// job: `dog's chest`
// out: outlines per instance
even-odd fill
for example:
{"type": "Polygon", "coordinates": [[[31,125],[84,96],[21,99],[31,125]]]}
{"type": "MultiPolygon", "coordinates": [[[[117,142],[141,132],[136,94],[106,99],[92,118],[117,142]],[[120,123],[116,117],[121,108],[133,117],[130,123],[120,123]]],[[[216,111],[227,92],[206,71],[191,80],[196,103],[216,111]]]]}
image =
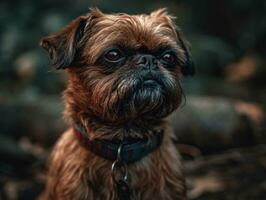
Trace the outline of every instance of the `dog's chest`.
{"type": "MultiPolygon", "coordinates": [[[[157,151],[145,158],[133,164],[129,165],[129,178],[128,183],[130,194],[126,195],[131,197],[130,200],[150,200],[151,198],[155,200],[172,200],[185,199],[185,193],[184,180],[182,175],[180,171],[179,160],[171,159],[171,153],[167,154],[169,156],[161,157],[163,152],[157,151]]],[[[88,184],[89,190],[94,190],[90,193],[94,195],[90,199],[104,199],[117,200],[116,196],[117,189],[114,184],[111,177],[111,164],[109,163],[104,167],[91,169],[88,171],[94,171],[94,173],[98,175],[95,179],[91,179],[88,184]],[[97,187],[93,187],[94,184],[97,187]]],[[[91,175],[86,175],[86,177],[91,177],[91,175]]]]}

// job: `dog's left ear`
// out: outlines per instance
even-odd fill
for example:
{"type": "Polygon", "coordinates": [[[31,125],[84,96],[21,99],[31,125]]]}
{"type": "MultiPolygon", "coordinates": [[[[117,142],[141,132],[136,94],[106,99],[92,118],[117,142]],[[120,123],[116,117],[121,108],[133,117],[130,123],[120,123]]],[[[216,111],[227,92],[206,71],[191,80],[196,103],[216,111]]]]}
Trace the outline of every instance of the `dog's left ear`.
{"type": "Polygon", "coordinates": [[[85,32],[88,28],[92,27],[93,21],[94,19],[102,16],[103,14],[98,8],[92,8],[88,14],[84,16],[80,16],[72,21],[66,27],[61,30],[50,36],[45,37],[41,39],[40,44],[44,49],[48,51],[54,67],[57,69],[64,69],[70,66],[73,62],[75,58],[77,50],[79,49],[82,44],[82,40],[85,32]]]}
{"type": "Polygon", "coordinates": [[[182,60],[181,71],[184,76],[193,76],[195,73],[195,68],[194,63],[192,59],[191,54],[189,50],[188,42],[184,39],[178,27],[174,24],[175,17],[168,14],[166,8],[162,8],[152,12],[151,15],[152,17],[161,18],[165,19],[171,27],[176,34],[177,39],[181,47],[184,52],[185,56],[185,60],[183,62],[182,60]]]}

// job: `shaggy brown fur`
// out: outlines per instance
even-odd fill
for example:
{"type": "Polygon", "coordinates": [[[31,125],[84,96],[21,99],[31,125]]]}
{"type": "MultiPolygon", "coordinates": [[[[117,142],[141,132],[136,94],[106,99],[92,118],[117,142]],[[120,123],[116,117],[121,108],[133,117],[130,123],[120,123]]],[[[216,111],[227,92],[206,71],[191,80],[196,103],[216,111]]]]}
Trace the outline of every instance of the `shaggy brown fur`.
{"type": "MultiPolygon", "coordinates": [[[[173,17],[169,16],[164,9],[153,12],[149,15],[104,14],[97,9],[92,9],[89,14],[79,17],[70,23],[67,27],[51,36],[42,39],[41,44],[49,52],[54,64],[57,69],[65,68],[69,75],[67,88],[64,94],[65,106],[65,116],[71,127],[76,124],[80,124],[86,131],[90,140],[99,139],[106,139],[111,140],[126,135],[126,137],[142,138],[153,130],[158,129],[164,129],[164,137],[160,147],[142,159],[129,165],[129,185],[132,191],[132,199],[156,199],[161,200],[186,199],[185,183],[181,170],[179,155],[172,141],[174,135],[163,119],[177,108],[181,100],[182,92],[179,82],[181,67],[186,61],[186,53],[180,42],[184,43],[172,21],[173,17]],[[173,51],[177,59],[175,65],[168,69],[159,63],[157,71],[162,85],[153,87],[143,86],[142,71],[136,64],[136,55],[143,53],[152,55],[169,48],[173,51]],[[106,50],[114,46],[127,51],[130,55],[124,63],[119,66],[103,63],[102,58],[106,50]]],[[[111,166],[112,162],[104,159],[83,148],[75,137],[71,128],[60,138],[54,149],[50,158],[47,186],[42,198],[46,200],[66,200],[70,199],[81,200],[110,200],[115,198],[111,176],[111,166]]]]}

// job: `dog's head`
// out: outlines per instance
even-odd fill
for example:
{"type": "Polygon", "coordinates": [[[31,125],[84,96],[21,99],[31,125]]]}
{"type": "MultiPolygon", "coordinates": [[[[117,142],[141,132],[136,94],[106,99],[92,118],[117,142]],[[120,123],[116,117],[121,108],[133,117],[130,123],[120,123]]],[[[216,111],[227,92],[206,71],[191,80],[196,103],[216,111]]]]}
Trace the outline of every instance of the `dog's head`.
{"type": "Polygon", "coordinates": [[[70,75],[69,88],[68,95],[73,97],[73,105],[75,104],[77,110],[86,108],[92,113],[103,120],[110,122],[119,122],[129,121],[142,118],[157,119],[163,118],[177,108],[181,101],[182,91],[179,82],[181,74],[186,75],[192,75],[194,70],[186,43],[181,36],[179,31],[173,22],[173,17],[168,15],[164,8],[147,15],[109,14],[104,14],[97,9],[92,9],[89,14],[79,17],[73,21],[66,27],[53,35],[43,38],[41,44],[49,53],[54,65],[58,69],[67,69],[70,75]]]}

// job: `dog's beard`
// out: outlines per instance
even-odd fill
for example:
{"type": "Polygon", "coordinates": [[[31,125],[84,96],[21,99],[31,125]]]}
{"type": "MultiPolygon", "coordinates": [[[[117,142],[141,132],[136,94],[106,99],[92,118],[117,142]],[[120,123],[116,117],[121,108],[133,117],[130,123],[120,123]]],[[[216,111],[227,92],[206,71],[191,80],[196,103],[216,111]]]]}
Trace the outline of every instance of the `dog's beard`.
{"type": "Polygon", "coordinates": [[[107,76],[101,80],[99,80],[94,89],[92,97],[94,103],[91,105],[95,108],[98,107],[98,112],[103,120],[108,121],[128,121],[145,118],[152,119],[159,119],[165,117],[179,106],[181,99],[181,88],[178,81],[167,71],[159,72],[152,72],[148,70],[146,71],[138,71],[116,76],[110,75],[107,76]],[[98,103],[98,106],[94,105],[98,103]]]}

